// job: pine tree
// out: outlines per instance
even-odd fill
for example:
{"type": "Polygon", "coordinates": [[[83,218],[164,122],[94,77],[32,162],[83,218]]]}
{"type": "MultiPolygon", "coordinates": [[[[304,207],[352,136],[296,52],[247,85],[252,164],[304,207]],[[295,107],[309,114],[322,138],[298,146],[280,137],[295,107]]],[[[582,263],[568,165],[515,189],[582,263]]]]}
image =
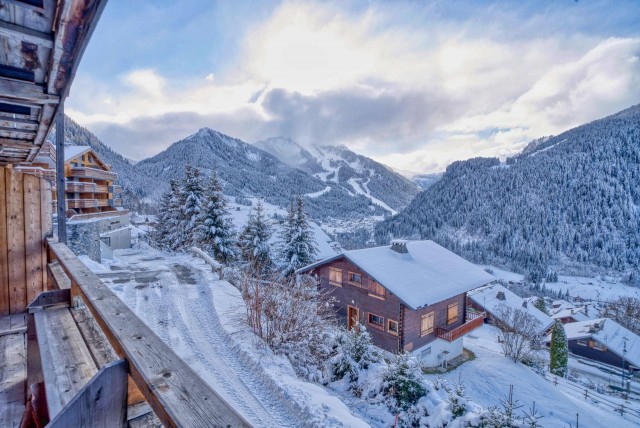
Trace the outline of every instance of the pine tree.
{"type": "Polygon", "coordinates": [[[256,206],[255,212],[250,212],[247,224],[242,231],[239,237],[238,244],[240,251],[242,260],[254,270],[258,270],[266,273],[271,270],[272,264],[270,253],[269,243],[268,242],[272,234],[270,226],[264,213],[263,206],[260,199],[256,206]]]}
{"type": "MultiPolygon", "coordinates": [[[[157,217],[156,225],[153,231],[148,235],[153,246],[159,249],[166,249],[167,243],[167,238],[169,233],[168,224],[171,220],[170,215],[170,211],[171,201],[173,197],[173,192],[170,190],[162,195],[159,207],[159,213],[157,217]]],[[[172,179],[171,184],[172,184],[171,188],[175,188],[175,183],[172,179]]]]}
{"type": "Polygon", "coordinates": [[[181,197],[184,202],[182,209],[183,213],[182,219],[182,230],[184,234],[183,246],[193,245],[196,242],[198,230],[200,229],[202,216],[201,215],[204,203],[204,187],[200,170],[188,164],[185,168],[185,173],[181,188],[181,197]]]}
{"type": "Polygon", "coordinates": [[[207,186],[203,206],[199,214],[198,223],[198,229],[196,240],[203,250],[208,252],[218,261],[224,264],[228,264],[236,259],[236,252],[234,242],[235,232],[226,207],[226,200],[222,192],[222,187],[214,170],[212,174],[207,186]]]}
{"type": "Polygon", "coordinates": [[[534,306],[542,312],[546,314],[548,314],[548,310],[546,306],[546,304],[544,298],[540,297],[535,301],[534,306]]]}
{"type": "Polygon", "coordinates": [[[556,375],[564,377],[567,373],[568,355],[568,348],[567,337],[562,323],[558,320],[556,320],[551,333],[550,354],[550,372],[556,375]]]}
{"type": "Polygon", "coordinates": [[[172,179],[170,183],[169,201],[167,211],[163,216],[164,226],[162,226],[164,233],[164,237],[162,241],[164,249],[171,251],[179,250],[182,245],[184,238],[183,232],[181,226],[181,220],[183,215],[182,208],[182,196],[179,183],[172,179]]]}
{"type": "Polygon", "coordinates": [[[314,262],[318,251],[315,245],[314,237],[303,209],[303,202],[302,197],[298,194],[296,205],[291,201],[289,212],[288,220],[280,235],[280,256],[282,273],[286,276],[292,275],[296,270],[314,262]]]}

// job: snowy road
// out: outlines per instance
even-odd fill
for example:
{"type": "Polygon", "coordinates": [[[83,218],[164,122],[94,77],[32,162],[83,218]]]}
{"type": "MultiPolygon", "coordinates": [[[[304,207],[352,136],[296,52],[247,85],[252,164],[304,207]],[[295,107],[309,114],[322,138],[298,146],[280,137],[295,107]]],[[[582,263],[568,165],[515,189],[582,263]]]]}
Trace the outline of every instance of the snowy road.
{"type": "Polygon", "coordinates": [[[186,256],[167,256],[163,254],[128,250],[119,252],[117,263],[110,265],[111,271],[96,272],[116,294],[196,371],[206,381],[226,400],[245,416],[256,427],[292,427],[305,425],[260,379],[255,367],[245,366],[229,343],[213,307],[211,291],[200,270],[192,266],[193,260],[186,256]]]}

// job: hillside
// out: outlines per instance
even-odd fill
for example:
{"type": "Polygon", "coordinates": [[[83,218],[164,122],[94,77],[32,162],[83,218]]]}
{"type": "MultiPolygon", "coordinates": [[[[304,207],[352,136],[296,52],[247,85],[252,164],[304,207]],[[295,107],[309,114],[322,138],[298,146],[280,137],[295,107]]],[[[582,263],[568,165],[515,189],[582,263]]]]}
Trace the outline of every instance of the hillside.
{"type": "Polygon", "coordinates": [[[543,274],[552,268],[567,272],[585,269],[624,272],[640,267],[640,106],[635,106],[619,113],[570,130],[560,135],[534,141],[519,155],[509,159],[503,165],[497,158],[480,158],[456,162],[450,165],[441,179],[421,194],[400,214],[376,225],[375,238],[380,243],[388,242],[390,236],[433,239],[451,249],[478,262],[493,263],[524,272],[543,274]]]}
{"type": "Polygon", "coordinates": [[[306,149],[288,138],[276,137],[256,142],[254,145],[278,157],[282,162],[311,174],[331,186],[336,185],[355,195],[364,195],[374,203],[393,213],[397,212],[407,206],[420,190],[417,185],[384,165],[369,158],[358,154],[342,146],[325,145],[306,149]]]}

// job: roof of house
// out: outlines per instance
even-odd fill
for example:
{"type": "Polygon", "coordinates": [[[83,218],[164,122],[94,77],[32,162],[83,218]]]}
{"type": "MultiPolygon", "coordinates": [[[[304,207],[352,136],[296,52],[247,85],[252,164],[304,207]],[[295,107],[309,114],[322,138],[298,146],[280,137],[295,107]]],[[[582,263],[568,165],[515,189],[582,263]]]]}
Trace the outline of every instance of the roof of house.
{"type": "Polygon", "coordinates": [[[65,146],[64,149],[64,157],[65,162],[67,162],[74,158],[83,154],[86,152],[91,151],[91,147],[89,146],[65,146]]]}
{"type": "Polygon", "coordinates": [[[505,305],[514,309],[519,309],[528,313],[537,319],[541,325],[540,332],[544,332],[553,325],[554,321],[551,317],[538,309],[532,304],[528,303],[524,306],[525,300],[498,283],[484,286],[469,292],[467,296],[471,300],[492,314],[494,318],[504,322],[499,316],[500,311],[496,309],[501,305],[505,305]]]}
{"type": "Polygon", "coordinates": [[[415,309],[442,301],[494,281],[494,277],[470,262],[430,240],[402,242],[407,251],[403,253],[392,250],[390,245],[365,249],[346,251],[341,254],[315,263],[297,271],[303,272],[343,257],[361,268],[377,282],[404,302],[410,308],[415,309]]]}
{"type": "Polygon", "coordinates": [[[568,340],[574,340],[586,338],[591,338],[603,344],[610,350],[620,356],[635,366],[640,368],[640,337],[619,324],[613,320],[605,318],[601,318],[591,320],[565,324],[564,327],[568,340]],[[624,352],[625,348],[626,341],[626,353],[624,352]]]}
{"type": "Polygon", "coordinates": [[[571,317],[576,321],[586,321],[592,319],[584,313],[581,309],[567,308],[568,309],[563,309],[559,311],[551,316],[554,319],[559,319],[571,317]]]}

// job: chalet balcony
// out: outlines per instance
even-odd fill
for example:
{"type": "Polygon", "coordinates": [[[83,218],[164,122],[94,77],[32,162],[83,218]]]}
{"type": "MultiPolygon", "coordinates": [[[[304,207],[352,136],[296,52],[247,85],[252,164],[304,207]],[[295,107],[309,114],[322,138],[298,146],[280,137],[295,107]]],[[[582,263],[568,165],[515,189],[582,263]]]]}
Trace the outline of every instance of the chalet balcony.
{"type": "Polygon", "coordinates": [[[96,185],[96,193],[102,193],[106,194],[109,193],[109,186],[105,185],[96,185]]]}
{"type": "Polygon", "coordinates": [[[118,194],[122,193],[122,189],[121,186],[117,185],[111,185],[113,186],[109,186],[109,193],[118,194]]]}
{"type": "Polygon", "coordinates": [[[106,205],[98,205],[98,200],[92,199],[67,199],[66,204],[67,204],[67,208],[71,209],[90,208],[95,208],[99,206],[108,206],[106,205]]]}
{"type": "Polygon", "coordinates": [[[89,183],[73,181],[67,181],[66,186],[66,192],[91,193],[95,193],[97,187],[95,183],[89,183]]]}
{"type": "Polygon", "coordinates": [[[108,202],[108,206],[113,207],[121,207],[122,205],[122,200],[120,199],[109,199],[108,202]]]}
{"type": "Polygon", "coordinates": [[[75,177],[84,178],[88,178],[102,180],[114,180],[117,178],[117,174],[113,172],[94,168],[84,167],[72,167],[70,173],[71,176],[75,177]]]}
{"type": "Polygon", "coordinates": [[[436,329],[436,336],[441,339],[452,342],[474,330],[479,327],[483,325],[485,316],[484,312],[480,313],[467,313],[467,321],[463,324],[457,327],[452,329],[448,329],[440,327],[436,329]]]}

